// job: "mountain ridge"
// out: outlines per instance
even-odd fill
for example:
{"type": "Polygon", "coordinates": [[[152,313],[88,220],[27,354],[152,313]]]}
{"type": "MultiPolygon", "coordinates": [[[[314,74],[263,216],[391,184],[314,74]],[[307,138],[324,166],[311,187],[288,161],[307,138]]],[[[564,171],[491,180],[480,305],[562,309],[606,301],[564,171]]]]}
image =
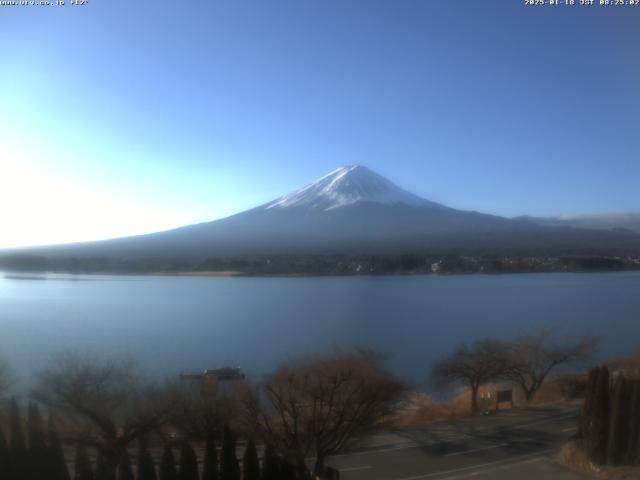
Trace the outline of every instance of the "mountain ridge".
{"type": "Polygon", "coordinates": [[[82,264],[94,259],[106,259],[118,262],[197,265],[211,258],[234,257],[288,257],[358,255],[510,255],[519,256],[564,255],[615,255],[640,254],[640,235],[634,233],[578,228],[564,225],[544,226],[532,222],[451,208],[420,197],[403,189],[364,166],[353,165],[338,168],[301,188],[251,209],[217,220],[139,236],[64,245],[11,250],[3,252],[36,255],[59,262],[66,258],[76,259],[82,264]]]}
{"type": "Polygon", "coordinates": [[[554,217],[539,217],[526,215],[514,218],[515,220],[532,222],[541,226],[566,226],[578,228],[582,228],[604,230],[626,230],[640,234],[640,212],[628,212],[624,213],[591,214],[571,215],[562,215],[554,217]]]}

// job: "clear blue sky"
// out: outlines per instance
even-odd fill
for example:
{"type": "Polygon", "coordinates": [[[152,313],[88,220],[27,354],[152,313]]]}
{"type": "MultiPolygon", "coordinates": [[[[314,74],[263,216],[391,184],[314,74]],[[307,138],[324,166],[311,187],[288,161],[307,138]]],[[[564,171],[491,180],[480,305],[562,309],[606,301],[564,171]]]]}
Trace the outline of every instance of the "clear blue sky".
{"type": "Polygon", "coordinates": [[[511,216],[640,210],[640,7],[526,7],[523,1],[373,0],[216,0],[172,1],[90,0],[86,7],[0,7],[0,134],[2,246],[82,240],[150,231],[226,216],[284,194],[343,164],[364,164],[421,196],[452,206],[511,216]]]}

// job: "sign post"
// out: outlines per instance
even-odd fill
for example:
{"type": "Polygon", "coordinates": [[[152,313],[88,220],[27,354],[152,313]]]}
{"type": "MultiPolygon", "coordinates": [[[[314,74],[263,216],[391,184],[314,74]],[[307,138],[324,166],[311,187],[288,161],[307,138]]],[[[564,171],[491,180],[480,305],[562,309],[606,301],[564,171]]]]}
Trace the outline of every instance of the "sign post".
{"type": "Polygon", "coordinates": [[[513,393],[512,389],[508,389],[510,390],[498,390],[496,394],[496,409],[495,407],[496,413],[499,409],[499,404],[505,402],[509,402],[511,406],[512,409],[514,405],[513,402],[513,393]]]}

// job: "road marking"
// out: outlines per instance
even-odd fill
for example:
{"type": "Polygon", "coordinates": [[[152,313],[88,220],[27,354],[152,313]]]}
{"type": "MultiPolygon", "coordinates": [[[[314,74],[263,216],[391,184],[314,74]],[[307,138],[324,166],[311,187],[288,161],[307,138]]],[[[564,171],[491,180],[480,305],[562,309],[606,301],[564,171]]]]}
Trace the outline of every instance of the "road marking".
{"type": "Polygon", "coordinates": [[[361,455],[366,455],[379,453],[392,452],[401,450],[414,449],[429,447],[436,445],[446,444],[464,440],[473,437],[468,436],[464,437],[459,437],[454,440],[444,440],[440,441],[434,440],[430,440],[426,442],[414,443],[397,444],[393,446],[385,448],[378,448],[374,447],[364,450],[341,454],[331,455],[330,458],[349,457],[361,455]]]}
{"type": "Polygon", "coordinates": [[[504,443],[502,444],[494,445],[492,446],[475,449],[463,451],[455,452],[443,455],[446,457],[460,455],[482,451],[499,448],[504,447],[509,445],[508,443],[504,443]]]}
{"type": "Polygon", "coordinates": [[[356,467],[351,467],[338,469],[342,472],[349,472],[365,470],[370,469],[373,467],[371,466],[360,466],[356,467]]]}
{"type": "MultiPolygon", "coordinates": [[[[516,459],[530,459],[524,461],[514,462],[513,459],[509,459],[479,464],[461,468],[444,471],[429,473],[415,476],[398,478],[393,480],[417,480],[431,478],[437,476],[453,474],[464,472],[475,469],[480,469],[486,467],[503,465],[508,466],[516,465],[528,461],[538,460],[537,458],[531,459],[529,457],[542,456],[554,450],[548,449],[534,453],[517,457],[516,459]]],[[[440,480],[452,480],[457,477],[444,477],[440,480]]],[[[476,475],[479,473],[472,472],[471,475],[476,475]]]]}
{"type": "Polygon", "coordinates": [[[463,474],[462,476],[458,475],[440,478],[439,480],[452,480],[467,479],[471,476],[477,476],[490,473],[507,470],[515,466],[519,466],[531,463],[538,462],[545,460],[545,456],[541,456],[530,459],[521,461],[497,467],[488,469],[475,471],[463,474]]]}
{"type": "Polygon", "coordinates": [[[373,448],[366,450],[348,453],[333,455],[329,458],[348,457],[360,455],[365,455],[395,451],[407,449],[411,449],[420,448],[428,445],[409,444],[405,446],[400,445],[387,448],[379,449],[373,448]]]}
{"type": "Polygon", "coordinates": [[[560,431],[563,432],[567,432],[572,431],[576,429],[575,425],[574,427],[566,428],[560,431]]]}
{"type": "Polygon", "coordinates": [[[575,414],[560,414],[547,417],[544,417],[538,420],[523,424],[509,425],[492,429],[491,427],[487,427],[475,429],[478,432],[501,433],[501,432],[520,429],[526,427],[537,425],[541,423],[545,423],[550,421],[557,420],[567,417],[571,417],[575,414]]]}
{"type": "Polygon", "coordinates": [[[472,436],[462,432],[440,429],[442,430],[433,429],[429,429],[427,432],[432,435],[446,437],[449,439],[459,440],[463,440],[473,438],[472,436]]]}

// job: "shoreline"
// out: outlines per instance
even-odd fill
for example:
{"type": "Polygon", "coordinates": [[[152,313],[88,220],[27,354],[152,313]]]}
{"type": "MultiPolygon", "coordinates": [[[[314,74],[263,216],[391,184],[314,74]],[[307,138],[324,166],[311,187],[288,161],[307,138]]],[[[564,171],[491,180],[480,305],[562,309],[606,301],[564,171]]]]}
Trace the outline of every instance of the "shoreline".
{"type": "Polygon", "coordinates": [[[235,271],[188,271],[166,272],[117,272],[101,271],[81,272],[59,271],[44,271],[40,272],[26,271],[0,271],[0,279],[13,280],[46,280],[47,275],[90,276],[152,277],[231,278],[301,278],[346,277],[408,277],[423,276],[444,278],[458,276],[476,276],[491,277],[511,275],[556,274],[607,274],[640,272],[640,268],[630,268],[628,269],[594,270],[560,270],[485,272],[480,271],[460,272],[400,272],[378,273],[301,273],[297,272],[285,273],[266,273],[235,271]]]}
{"type": "Polygon", "coordinates": [[[197,277],[229,277],[248,276],[245,272],[237,271],[180,271],[176,272],[153,272],[145,275],[160,276],[174,276],[197,277]]]}

